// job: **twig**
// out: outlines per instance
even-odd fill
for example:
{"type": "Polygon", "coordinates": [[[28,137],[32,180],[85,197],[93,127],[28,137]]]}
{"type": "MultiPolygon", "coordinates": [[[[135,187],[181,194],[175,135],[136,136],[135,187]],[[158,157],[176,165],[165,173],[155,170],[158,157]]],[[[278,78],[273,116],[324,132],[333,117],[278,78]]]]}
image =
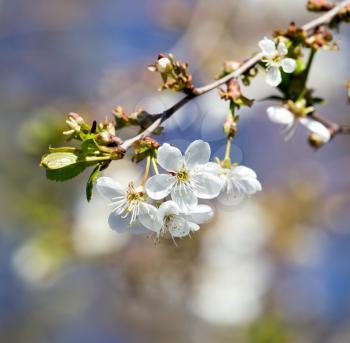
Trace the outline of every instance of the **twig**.
{"type": "MultiPolygon", "coordinates": [[[[205,86],[195,89],[194,92],[186,96],[176,103],[173,106],[161,113],[154,115],[155,121],[146,129],[138,135],[125,141],[122,145],[121,148],[126,150],[130,148],[134,142],[153,133],[163,122],[169,118],[178,110],[191,100],[208,92],[226,83],[231,80],[240,76],[260,61],[262,57],[262,53],[257,53],[252,57],[245,61],[238,69],[224,77],[205,86]]],[[[339,12],[343,7],[350,5],[350,0],[345,0],[323,15],[311,21],[303,26],[301,28],[305,31],[310,31],[321,25],[329,23],[339,12]]],[[[327,127],[334,130],[335,124],[337,127],[333,134],[340,133],[348,133],[349,129],[338,125],[328,121],[323,117],[316,115],[315,119],[322,123],[325,119],[328,123],[327,127]]]]}

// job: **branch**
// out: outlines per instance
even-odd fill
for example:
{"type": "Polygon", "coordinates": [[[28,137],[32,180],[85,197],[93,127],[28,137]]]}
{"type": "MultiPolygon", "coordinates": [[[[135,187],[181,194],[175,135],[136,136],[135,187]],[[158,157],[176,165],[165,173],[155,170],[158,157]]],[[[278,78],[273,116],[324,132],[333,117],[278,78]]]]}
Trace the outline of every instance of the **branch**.
{"type": "MultiPolygon", "coordinates": [[[[197,88],[190,94],[189,94],[176,103],[171,107],[161,113],[153,115],[155,120],[150,126],[138,135],[125,141],[121,146],[121,148],[126,150],[130,148],[133,144],[135,142],[142,138],[151,134],[165,121],[170,118],[173,114],[191,100],[208,92],[240,76],[245,72],[258,63],[263,57],[261,53],[257,53],[252,57],[244,62],[238,69],[224,77],[203,87],[197,88]]],[[[345,0],[323,15],[302,26],[302,29],[307,32],[312,30],[323,24],[328,24],[340,11],[343,8],[350,5],[350,0],[345,0]]],[[[323,123],[330,129],[334,130],[333,134],[340,133],[348,133],[350,129],[339,125],[329,121],[317,115],[314,115],[314,119],[323,123]],[[325,124],[324,120],[328,121],[328,125],[325,124]]]]}

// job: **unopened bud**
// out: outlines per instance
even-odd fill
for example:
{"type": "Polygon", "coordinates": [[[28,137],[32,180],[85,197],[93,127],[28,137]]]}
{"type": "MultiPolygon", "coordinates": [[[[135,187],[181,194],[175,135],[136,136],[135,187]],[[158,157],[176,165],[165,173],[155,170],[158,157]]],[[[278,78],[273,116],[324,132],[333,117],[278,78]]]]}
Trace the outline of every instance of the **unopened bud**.
{"type": "Polygon", "coordinates": [[[163,58],[158,59],[156,63],[157,70],[162,73],[165,73],[171,71],[172,67],[172,64],[169,58],[165,57],[161,57],[163,58]]]}
{"type": "Polygon", "coordinates": [[[315,133],[310,133],[308,137],[308,141],[311,147],[317,149],[321,147],[325,144],[325,142],[320,136],[315,133]]]}
{"type": "Polygon", "coordinates": [[[74,120],[74,121],[80,125],[84,123],[84,119],[77,113],[72,112],[68,114],[68,119],[74,120]]]}
{"type": "Polygon", "coordinates": [[[224,124],[224,127],[223,127],[225,135],[226,135],[231,138],[232,138],[236,135],[237,131],[237,124],[234,120],[231,114],[229,114],[224,124]]]}
{"type": "Polygon", "coordinates": [[[240,63],[236,61],[225,61],[224,64],[224,72],[227,73],[231,73],[238,69],[240,65],[240,63]]]}
{"type": "Polygon", "coordinates": [[[326,0],[309,0],[307,4],[307,9],[310,11],[320,12],[324,11],[328,11],[334,7],[334,4],[331,3],[326,0]]]}
{"type": "Polygon", "coordinates": [[[99,133],[96,138],[97,142],[101,144],[108,144],[112,142],[113,135],[112,135],[107,131],[103,131],[99,133]]]}

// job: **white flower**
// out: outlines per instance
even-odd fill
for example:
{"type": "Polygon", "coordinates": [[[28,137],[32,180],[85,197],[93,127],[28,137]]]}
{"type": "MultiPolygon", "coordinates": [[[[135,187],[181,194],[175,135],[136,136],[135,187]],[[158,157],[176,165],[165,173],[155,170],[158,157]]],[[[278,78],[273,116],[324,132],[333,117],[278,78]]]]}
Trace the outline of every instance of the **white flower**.
{"type": "Polygon", "coordinates": [[[278,43],[277,48],[275,42],[266,37],[258,43],[263,55],[262,61],[266,63],[267,68],[266,81],[269,85],[273,87],[277,87],[281,83],[282,79],[280,68],[286,73],[293,73],[296,68],[296,61],[293,59],[284,57],[288,54],[288,50],[283,42],[278,43]]]}
{"type": "Polygon", "coordinates": [[[139,221],[140,216],[147,215],[152,206],[144,202],[144,194],[133,187],[132,183],[130,183],[126,190],[117,182],[108,177],[99,177],[95,186],[100,194],[111,202],[112,210],[108,220],[111,229],[119,233],[129,232],[135,234],[150,232],[146,228],[141,225],[139,221]]]}
{"type": "Polygon", "coordinates": [[[197,198],[210,199],[214,198],[219,195],[222,185],[219,177],[204,168],[210,157],[210,148],[209,144],[201,140],[196,140],[188,146],[184,156],[181,154],[180,150],[165,143],[159,148],[157,156],[159,165],[163,168],[168,171],[168,174],[155,175],[148,179],[145,185],[146,191],[150,198],[157,200],[163,199],[170,194],[173,201],[175,201],[182,211],[187,211],[194,207],[199,203],[197,198]]]}
{"type": "Polygon", "coordinates": [[[156,232],[158,237],[169,235],[172,237],[184,237],[195,231],[198,231],[200,228],[198,224],[203,224],[212,218],[213,214],[212,208],[206,205],[198,205],[189,212],[187,213],[183,213],[178,205],[173,201],[167,201],[162,203],[158,209],[153,206],[149,213],[149,215],[140,217],[141,223],[150,230],[156,232]]]}
{"type": "Polygon", "coordinates": [[[270,120],[277,123],[284,125],[286,134],[286,139],[289,139],[293,134],[295,130],[297,122],[299,122],[304,126],[312,133],[316,134],[323,142],[323,143],[327,143],[331,138],[331,134],[328,128],[321,123],[315,120],[311,119],[307,117],[296,118],[293,113],[286,108],[281,106],[272,106],[267,109],[267,113],[270,120]]]}
{"type": "Polygon", "coordinates": [[[224,200],[231,200],[237,198],[242,198],[246,196],[254,194],[262,189],[261,183],[257,180],[257,176],[255,172],[251,169],[247,167],[239,165],[231,165],[230,169],[222,167],[216,163],[208,163],[206,168],[211,170],[215,173],[221,177],[223,185],[220,196],[224,200]]]}

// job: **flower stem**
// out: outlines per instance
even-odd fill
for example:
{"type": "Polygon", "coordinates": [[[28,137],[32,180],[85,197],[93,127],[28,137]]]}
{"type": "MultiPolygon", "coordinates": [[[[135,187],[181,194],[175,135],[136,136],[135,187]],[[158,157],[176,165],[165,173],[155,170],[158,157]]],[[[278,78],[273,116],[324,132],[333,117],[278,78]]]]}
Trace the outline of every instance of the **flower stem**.
{"type": "Polygon", "coordinates": [[[158,175],[159,173],[158,166],[157,168],[157,163],[155,159],[156,158],[152,158],[152,164],[155,174],[158,175]]]}
{"type": "Polygon", "coordinates": [[[145,169],[143,179],[141,183],[142,187],[145,184],[148,178],[150,167],[151,161],[151,157],[149,156],[147,156],[145,169]]]}
{"type": "Polygon", "coordinates": [[[233,138],[231,137],[227,137],[226,148],[225,155],[223,163],[223,167],[226,168],[230,168],[231,166],[231,147],[233,138]]]}

